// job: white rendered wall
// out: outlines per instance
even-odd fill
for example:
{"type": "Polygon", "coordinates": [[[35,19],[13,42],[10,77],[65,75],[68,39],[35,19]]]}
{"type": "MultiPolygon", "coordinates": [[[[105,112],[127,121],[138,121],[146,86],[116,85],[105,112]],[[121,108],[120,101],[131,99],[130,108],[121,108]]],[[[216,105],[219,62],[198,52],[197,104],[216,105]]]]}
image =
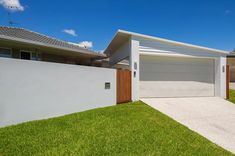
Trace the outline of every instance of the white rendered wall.
{"type": "Polygon", "coordinates": [[[223,98],[226,98],[226,57],[219,57],[215,59],[215,95],[223,98]],[[224,72],[223,70],[224,67],[224,72]]]}
{"type": "Polygon", "coordinates": [[[53,63],[12,59],[4,58],[0,58],[0,127],[23,122],[33,120],[43,119],[62,115],[86,110],[101,107],[116,105],[116,69],[111,69],[72,65],[53,63]],[[105,89],[105,82],[111,82],[111,89],[105,89]]]}
{"type": "Polygon", "coordinates": [[[131,83],[132,81],[132,101],[138,101],[139,99],[139,41],[137,40],[133,37],[131,37],[129,43],[131,47],[130,54],[130,67],[132,74],[132,78],[131,83]]]}
{"type": "Polygon", "coordinates": [[[163,42],[156,41],[154,40],[146,39],[138,37],[137,39],[139,40],[140,44],[139,49],[141,53],[155,53],[161,55],[177,55],[187,56],[204,57],[216,57],[225,56],[227,55],[211,51],[204,50],[200,50],[195,48],[186,47],[172,44],[163,42]]]}

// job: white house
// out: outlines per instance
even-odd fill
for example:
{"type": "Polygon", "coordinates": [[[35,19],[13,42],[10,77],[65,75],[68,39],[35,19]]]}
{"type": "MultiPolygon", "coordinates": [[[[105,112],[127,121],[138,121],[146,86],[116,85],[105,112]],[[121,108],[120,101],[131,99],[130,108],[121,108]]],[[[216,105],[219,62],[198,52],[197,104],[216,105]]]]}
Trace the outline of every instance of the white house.
{"type": "Polygon", "coordinates": [[[129,59],[129,67],[132,72],[132,100],[135,101],[143,97],[193,97],[216,96],[225,98],[226,94],[226,56],[229,52],[220,50],[203,47],[179,42],[154,37],[131,32],[120,30],[118,31],[108,46],[105,52],[110,58],[109,64],[112,66],[125,59],[129,59]]]}
{"type": "Polygon", "coordinates": [[[76,44],[70,43],[28,30],[18,28],[4,27],[0,27],[0,127],[19,123],[27,121],[43,119],[86,110],[101,107],[109,106],[128,101],[136,101],[143,97],[189,97],[212,96],[219,96],[225,98],[226,90],[226,56],[229,52],[209,48],[192,45],[158,38],[125,31],[119,30],[106,49],[104,54],[97,53],[91,50],[80,47],[76,44]],[[130,71],[120,70],[116,70],[117,68],[126,69],[130,69],[130,71]]]}

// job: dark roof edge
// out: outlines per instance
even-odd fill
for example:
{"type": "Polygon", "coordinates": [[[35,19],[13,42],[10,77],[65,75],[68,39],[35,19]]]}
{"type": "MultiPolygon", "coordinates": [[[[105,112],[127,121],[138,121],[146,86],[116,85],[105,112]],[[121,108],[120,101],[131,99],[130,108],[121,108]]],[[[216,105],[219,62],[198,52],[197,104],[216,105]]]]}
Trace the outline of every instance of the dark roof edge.
{"type": "Polygon", "coordinates": [[[23,28],[12,27],[6,26],[0,26],[0,28],[18,29],[19,30],[28,31],[28,32],[36,34],[47,38],[50,39],[65,43],[75,47],[77,48],[72,48],[60,46],[58,46],[37,41],[33,41],[25,39],[24,39],[17,37],[13,37],[5,35],[0,35],[0,39],[3,39],[15,41],[27,43],[39,45],[41,46],[55,48],[65,50],[76,52],[78,52],[86,54],[96,55],[98,56],[105,57],[107,56],[103,53],[99,53],[95,51],[81,47],[77,45],[76,44],[76,43],[69,42],[52,37],[30,30],[23,28]]]}
{"type": "Polygon", "coordinates": [[[65,50],[73,52],[77,52],[85,54],[95,55],[97,56],[106,57],[106,55],[102,53],[98,53],[90,50],[88,49],[84,49],[82,48],[78,50],[71,48],[64,47],[60,46],[50,45],[52,44],[46,44],[41,42],[33,41],[28,40],[19,38],[11,37],[3,35],[0,35],[0,41],[1,39],[5,40],[9,40],[13,41],[26,43],[36,45],[45,47],[54,48],[58,49],[65,50]]]}

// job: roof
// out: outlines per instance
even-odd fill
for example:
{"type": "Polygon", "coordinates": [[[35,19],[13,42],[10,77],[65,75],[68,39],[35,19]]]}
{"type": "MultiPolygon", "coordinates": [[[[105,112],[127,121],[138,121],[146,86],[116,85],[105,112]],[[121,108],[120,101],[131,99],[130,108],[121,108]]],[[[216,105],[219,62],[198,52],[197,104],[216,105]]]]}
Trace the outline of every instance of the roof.
{"type": "Polygon", "coordinates": [[[78,44],[64,41],[51,37],[35,32],[25,29],[21,28],[9,27],[0,26],[0,40],[9,40],[27,43],[41,46],[59,49],[64,50],[81,53],[98,56],[105,56],[105,54],[98,53],[94,51],[81,47],[78,44]]]}
{"type": "Polygon", "coordinates": [[[106,54],[111,50],[115,49],[118,46],[114,46],[114,44],[121,45],[121,44],[129,39],[129,37],[133,36],[147,39],[154,40],[160,42],[169,43],[167,44],[172,44],[180,46],[184,46],[185,47],[198,49],[207,51],[211,52],[215,52],[219,53],[228,54],[229,52],[227,51],[215,49],[201,46],[185,43],[171,40],[160,38],[152,36],[136,33],[123,30],[118,30],[115,35],[114,37],[106,49],[104,53],[106,53],[106,54]]]}

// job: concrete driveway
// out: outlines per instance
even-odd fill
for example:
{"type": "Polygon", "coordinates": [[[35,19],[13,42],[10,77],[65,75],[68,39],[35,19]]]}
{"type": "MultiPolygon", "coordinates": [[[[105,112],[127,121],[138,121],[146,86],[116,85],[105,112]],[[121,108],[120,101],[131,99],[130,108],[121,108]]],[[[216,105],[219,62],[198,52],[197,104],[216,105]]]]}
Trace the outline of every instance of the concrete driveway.
{"type": "Polygon", "coordinates": [[[145,103],[158,110],[191,129],[191,130],[195,131],[218,145],[234,153],[235,153],[235,105],[221,98],[217,97],[202,97],[198,98],[146,98],[140,99],[145,103]]]}

